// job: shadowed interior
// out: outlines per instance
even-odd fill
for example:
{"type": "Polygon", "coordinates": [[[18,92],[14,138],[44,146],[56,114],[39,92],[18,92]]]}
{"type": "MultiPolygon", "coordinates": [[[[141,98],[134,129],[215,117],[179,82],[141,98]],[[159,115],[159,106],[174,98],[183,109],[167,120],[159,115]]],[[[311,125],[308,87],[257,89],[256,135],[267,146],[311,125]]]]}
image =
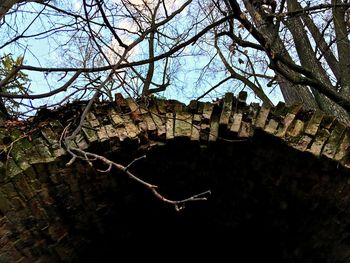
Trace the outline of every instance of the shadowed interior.
{"type": "MultiPolygon", "coordinates": [[[[164,146],[154,148],[147,153],[147,159],[138,162],[130,169],[137,175],[149,182],[159,185],[161,193],[172,199],[182,199],[210,189],[212,193],[208,201],[188,203],[182,211],[176,212],[173,207],[158,200],[142,187],[120,175],[118,181],[118,192],[110,196],[113,200],[112,209],[100,220],[104,231],[91,231],[87,236],[90,241],[81,250],[75,262],[92,262],[115,257],[116,253],[130,257],[139,256],[137,251],[146,249],[147,253],[142,256],[148,259],[156,258],[160,251],[175,256],[189,255],[201,258],[211,255],[248,262],[263,260],[270,262],[348,262],[350,253],[349,247],[350,215],[346,208],[349,203],[349,171],[326,159],[316,159],[311,155],[293,150],[274,138],[257,133],[253,140],[232,143],[218,142],[207,147],[201,147],[188,141],[176,140],[164,146]]],[[[110,156],[118,160],[131,158],[124,153],[123,156],[110,156]]]]}

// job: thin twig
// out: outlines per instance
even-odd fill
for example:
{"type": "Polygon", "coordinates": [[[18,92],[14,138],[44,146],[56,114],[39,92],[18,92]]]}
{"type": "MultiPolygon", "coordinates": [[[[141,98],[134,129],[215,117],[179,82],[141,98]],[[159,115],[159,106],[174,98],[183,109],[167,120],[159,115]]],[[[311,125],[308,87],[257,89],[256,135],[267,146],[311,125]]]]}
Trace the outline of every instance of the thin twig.
{"type": "Polygon", "coordinates": [[[125,171],[127,171],[130,167],[132,165],[136,162],[142,159],[145,159],[146,157],[146,155],[143,155],[143,156],[136,158],[125,167],[125,171]]]}
{"type": "Polygon", "coordinates": [[[144,155],[140,157],[136,158],[126,166],[120,164],[110,160],[103,156],[82,150],[74,147],[70,147],[70,152],[73,157],[68,164],[71,164],[78,157],[86,161],[92,165],[91,161],[95,161],[97,160],[101,161],[109,167],[105,170],[97,170],[104,173],[111,171],[112,167],[114,167],[123,172],[130,178],[135,181],[136,181],[144,186],[154,194],[157,198],[166,203],[174,205],[174,209],[175,208],[177,212],[184,208],[184,207],[187,202],[202,201],[208,200],[206,196],[212,192],[210,190],[197,194],[185,199],[179,200],[172,200],[167,198],[161,194],[158,190],[158,186],[147,182],[141,179],[129,171],[130,166],[136,162],[147,157],[144,155]]]}
{"type": "Polygon", "coordinates": [[[161,195],[157,190],[158,189],[153,188],[152,191],[154,195],[164,202],[174,205],[176,211],[180,211],[181,210],[185,207],[185,203],[189,202],[200,201],[206,201],[208,197],[204,197],[211,194],[211,191],[209,190],[203,192],[192,196],[188,198],[181,200],[176,200],[178,201],[168,199],[161,195]]]}

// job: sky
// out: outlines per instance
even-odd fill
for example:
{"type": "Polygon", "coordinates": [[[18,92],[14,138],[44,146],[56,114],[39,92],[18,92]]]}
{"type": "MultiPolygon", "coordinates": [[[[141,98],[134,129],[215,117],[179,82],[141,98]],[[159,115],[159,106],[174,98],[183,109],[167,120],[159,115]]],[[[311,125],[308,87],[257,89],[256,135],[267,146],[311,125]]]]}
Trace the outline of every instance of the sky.
{"type": "MultiPolygon", "coordinates": [[[[203,77],[205,81],[198,85],[197,81],[199,74],[198,69],[203,69],[208,62],[204,56],[196,57],[183,57],[179,63],[183,70],[177,73],[176,77],[173,81],[174,84],[164,92],[158,95],[171,99],[176,99],[186,103],[202,94],[218,81],[218,77],[215,72],[206,72],[203,77]]],[[[21,55],[25,54],[25,64],[36,66],[55,66],[68,61],[69,59],[65,54],[53,48],[55,42],[64,42],[64,37],[60,36],[51,36],[47,38],[43,38],[39,36],[32,39],[29,38],[22,41],[22,47],[7,46],[1,50],[1,54],[13,53],[15,55],[21,55]]],[[[53,88],[62,83],[52,78],[52,74],[48,75],[32,72],[27,72],[31,81],[31,90],[35,93],[47,92],[49,87],[53,88]]],[[[29,14],[28,12],[37,12],[41,10],[41,6],[36,4],[31,3],[26,5],[23,11],[27,12],[22,14],[22,21],[25,22],[30,17],[32,17],[36,14],[29,14]]],[[[27,32],[28,34],[44,27],[50,28],[51,24],[58,21],[42,20],[38,19],[27,32]]],[[[65,94],[60,94],[53,97],[39,101],[34,101],[34,105],[47,104],[61,100],[65,94]]],[[[215,100],[215,98],[224,96],[224,87],[212,93],[204,100],[215,100]]],[[[171,9],[177,8],[184,1],[167,1],[168,6],[171,9]]],[[[129,21],[124,21],[118,26],[127,28],[130,30],[135,30],[135,25],[127,22],[129,21]]],[[[132,56],[137,57],[145,47],[141,45],[133,50],[132,56]]],[[[282,99],[280,95],[276,90],[275,94],[271,94],[271,100],[275,103],[282,99]]],[[[249,95],[248,102],[260,102],[248,89],[249,95]]],[[[71,2],[74,9],[79,10],[81,1],[75,0],[71,2]]],[[[241,89],[235,90],[236,86],[234,82],[231,87],[225,86],[225,88],[238,93],[241,89]]],[[[127,43],[132,40],[125,35],[121,35],[122,40],[127,43]]],[[[26,27],[26,23],[21,24],[17,23],[20,32],[26,27]]],[[[140,4],[142,0],[132,0],[132,4],[140,4]]],[[[116,41],[112,39],[111,46],[115,48],[116,41]]],[[[63,24],[66,21],[59,21],[63,24]]],[[[114,63],[113,58],[109,59],[114,63]]],[[[21,21],[18,17],[16,21],[21,21]]],[[[114,0],[117,2],[121,0],[114,0]]]]}

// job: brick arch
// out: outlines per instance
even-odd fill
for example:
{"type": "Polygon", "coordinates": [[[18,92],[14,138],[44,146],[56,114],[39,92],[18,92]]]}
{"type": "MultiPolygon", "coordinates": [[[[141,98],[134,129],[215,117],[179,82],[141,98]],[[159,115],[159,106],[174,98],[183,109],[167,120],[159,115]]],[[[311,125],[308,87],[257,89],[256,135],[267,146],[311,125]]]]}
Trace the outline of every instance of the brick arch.
{"type": "MultiPolygon", "coordinates": [[[[219,166],[228,185],[233,170],[245,180],[235,179],[249,192],[249,183],[272,188],[279,196],[284,196],[281,190],[292,191],[289,185],[296,184],[298,189],[293,195],[302,195],[301,199],[309,197],[309,191],[313,190],[312,200],[337,193],[329,204],[339,201],[345,207],[349,198],[344,192],[347,186],[349,133],[348,127],[331,116],[326,116],[319,112],[305,112],[297,105],[287,108],[282,102],[274,108],[245,103],[247,93],[241,92],[237,98],[228,92],[223,99],[212,103],[192,102],[187,106],[177,101],[150,99],[137,105],[133,100],[117,95],[115,104],[102,104],[91,111],[81,132],[73,143],[82,149],[105,155],[126,165],[130,161],[144,153],[148,155],[149,166],[142,162],[133,167],[138,174],[156,172],[154,180],[163,185],[166,192],[177,197],[196,189],[195,183],[181,194],[177,191],[185,179],[177,176],[183,169],[194,175],[192,182],[200,173],[204,180],[203,186],[215,185],[220,188],[220,183],[211,180],[219,166]],[[251,173],[261,175],[264,180],[259,177],[249,177],[251,173]],[[187,164],[192,158],[196,159],[192,166],[187,164]],[[214,164],[211,173],[208,163],[214,164]]],[[[82,161],[77,161],[71,166],[65,166],[70,159],[65,149],[60,146],[60,136],[69,121],[74,122],[85,105],[75,104],[39,116],[32,121],[24,124],[16,123],[0,128],[0,148],[1,152],[0,175],[0,262],[71,262],[77,250],[85,244],[82,240],[87,239],[90,227],[97,231],[103,229],[101,218],[114,206],[109,199],[120,191],[118,177],[100,173],[82,161]],[[31,130],[29,136],[23,136],[25,130],[31,130]]],[[[334,235],[335,240],[349,222],[345,220],[334,235]]]]}

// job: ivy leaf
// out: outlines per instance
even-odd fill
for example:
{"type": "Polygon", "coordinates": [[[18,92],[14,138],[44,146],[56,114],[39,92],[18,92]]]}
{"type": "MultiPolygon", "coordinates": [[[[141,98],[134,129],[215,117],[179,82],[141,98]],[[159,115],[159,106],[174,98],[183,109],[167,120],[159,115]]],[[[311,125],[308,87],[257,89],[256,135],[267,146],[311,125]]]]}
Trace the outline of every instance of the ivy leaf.
{"type": "MultiPolygon", "coordinates": [[[[4,92],[12,94],[26,94],[32,92],[28,89],[28,85],[30,81],[27,74],[23,72],[19,71],[1,88],[1,92],[4,92]]],[[[14,67],[20,67],[23,63],[24,57],[20,56],[15,58],[12,57],[12,54],[6,54],[0,58],[0,80],[6,78],[12,71],[14,67]]],[[[18,101],[14,99],[10,98],[2,98],[3,104],[6,108],[9,113],[16,112],[16,110],[20,105],[18,101]]]]}
{"type": "Polygon", "coordinates": [[[15,64],[17,66],[21,66],[23,62],[24,57],[22,56],[18,56],[20,57],[17,57],[15,64]]]}
{"type": "Polygon", "coordinates": [[[10,71],[12,67],[12,65],[13,65],[10,57],[9,56],[5,56],[2,61],[4,68],[6,71],[10,71]]]}

